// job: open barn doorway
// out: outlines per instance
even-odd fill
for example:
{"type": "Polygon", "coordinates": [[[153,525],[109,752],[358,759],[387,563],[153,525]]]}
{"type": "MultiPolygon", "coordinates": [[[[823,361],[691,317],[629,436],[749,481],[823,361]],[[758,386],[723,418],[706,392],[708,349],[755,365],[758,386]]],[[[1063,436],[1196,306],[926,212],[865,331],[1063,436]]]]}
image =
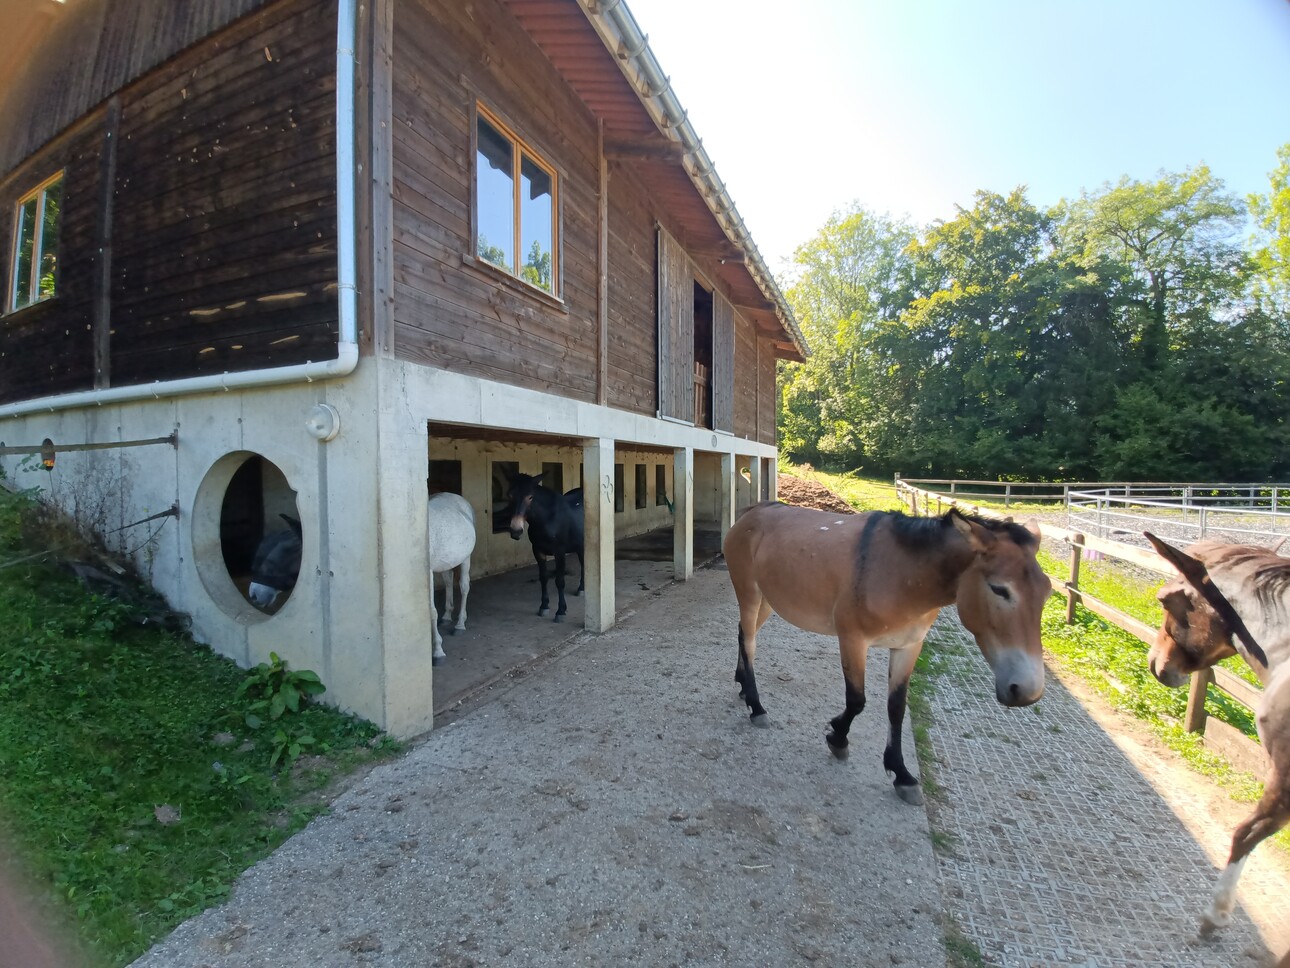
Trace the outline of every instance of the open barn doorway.
{"type": "MultiPolygon", "coordinates": [[[[545,617],[537,614],[541,595],[536,561],[527,534],[515,540],[509,531],[509,480],[514,474],[541,475],[543,484],[563,496],[577,490],[613,488],[613,524],[615,537],[614,596],[619,616],[650,595],[659,594],[673,582],[672,531],[674,518],[673,453],[670,449],[620,443],[615,449],[613,470],[607,481],[587,480],[583,462],[583,440],[561,436],[513,433],[488,428],[431,423],[427,434],[430,490],[453,490],[466,498],[475,512],[476,534],[465,628],[452,635],[450,623],[443,624],[445,661],[434,669],[434,706],[437,718],[450,715],[466,701],[517,676],[522,668],[583,633],[587,595],[575,596],[581,574],[576,556],[566,559],[567,615],[562,623],[553,622],[555,588],[549,587],[552,609],[545,617]]],[[[443,586],[435,581],[436,609],[444,610],[443,586]]]]}

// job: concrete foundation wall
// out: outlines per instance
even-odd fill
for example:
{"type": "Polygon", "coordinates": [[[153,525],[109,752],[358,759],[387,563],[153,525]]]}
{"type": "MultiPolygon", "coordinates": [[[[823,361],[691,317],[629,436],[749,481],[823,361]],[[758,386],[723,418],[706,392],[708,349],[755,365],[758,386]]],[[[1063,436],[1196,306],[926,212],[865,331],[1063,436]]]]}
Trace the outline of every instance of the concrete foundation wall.
{"type": "Polygon", "coordinates": [[[367,358],[345,379],[13,417],[0,424],[0,436],[6,444],[72,444],[163,437],[176,430],[179,444],[60,454],[52,472],[22,469],[19,458],[4,458],[5,472],[21,487],[35,487],[101,534],[124,527],[108,541],[131,559],[175,609],[191,615],[193,636],[247,668],[278,652],[294,669],[314,669],[328,687],[325,699],[403,737],[422,732],[432,724],[426,521],[427,458],[462,460],[462,485],[476,507],[481,537],[475,573],[486,574],[532,563],[529,545],[491,531],[490,460],[516,460],[524,472],[537,473],[545,461],[562,463],[566,489],[577,485],[583,453],[570,440],[613,440],[615,462],[623,462],[624,510],[614,514],[615,538],[665,526],[674,519],[666,506],[655,505],[656,464],[665,464],[669,489],[673,484],[671,452],[689,447],[696,456],[695,499],[715,521],[721,504],[720,454],[732,455],[736,469],[774,456],[774,448],[704,430],[398,361],[367,358]],[[297,586],[276,614],[267,615],[250,605],[227,572],[220,540],[221,505],[232,474],[253,454],[280,470],[285,488],[272,473],[266,477],[263,512],[267,520],[293,508],[304,530],[302,562],[297,586]],[[485,443],[480,440],[429,439],[430,421],[478,429],[480,439],[497,430],[560,436],[559,445],[485,443]],[[320,403],[334,407],[341,423],[338,436],[324,443],[310,433],[305,421],[320,403]],[[636,509],[634,466],[646,463],[646,507],[636,509]],[[176,504],[180,517],[125,527],[176,504]]]}

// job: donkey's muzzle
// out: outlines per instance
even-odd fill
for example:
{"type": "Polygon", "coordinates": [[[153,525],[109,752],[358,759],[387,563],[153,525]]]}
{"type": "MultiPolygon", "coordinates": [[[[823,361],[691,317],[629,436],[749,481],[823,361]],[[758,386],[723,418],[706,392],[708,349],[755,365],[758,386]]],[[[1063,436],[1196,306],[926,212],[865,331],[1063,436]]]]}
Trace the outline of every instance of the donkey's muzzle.
{"type": "Polygon", "coordinates": [[[996,697],[1000,704],[1011,707],[1023,707],[1035,703],[1042,697],[1044,690],[1044,669],[1042,661],[1023,652],[1011,652],[1000,656],[995,665],[996,697]]]}

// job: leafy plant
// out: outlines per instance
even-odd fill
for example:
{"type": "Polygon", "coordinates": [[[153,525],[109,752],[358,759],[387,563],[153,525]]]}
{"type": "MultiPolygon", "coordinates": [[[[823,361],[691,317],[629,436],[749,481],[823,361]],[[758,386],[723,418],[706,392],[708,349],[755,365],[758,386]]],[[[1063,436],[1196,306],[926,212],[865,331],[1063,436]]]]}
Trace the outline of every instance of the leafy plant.
{"type": "Polygon", "coordinates": [[[245,716],[246,726],[258,730],[266,714],[270,720],[277,721],[287,712],[297,713],[303,703],[326,690],[318,675],[310,670],[293,670],[274,652],[270,652],[270,662],[259,664],[249,671],[237,691],[237,697],[252,699],[245,716]]]}

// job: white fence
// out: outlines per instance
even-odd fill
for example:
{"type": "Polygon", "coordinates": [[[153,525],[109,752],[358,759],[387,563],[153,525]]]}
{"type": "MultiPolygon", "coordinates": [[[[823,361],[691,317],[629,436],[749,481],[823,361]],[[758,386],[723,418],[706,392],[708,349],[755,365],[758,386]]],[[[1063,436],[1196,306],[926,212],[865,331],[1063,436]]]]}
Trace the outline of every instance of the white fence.
{"type": "Polygon", "coordinates": [[[1084,533],[1146,546],[1140,532],[1150,530],[1177,543],[1189,543],[1208,537],[1225,537],[1238,543],[1274,545],[1290,537],[1290,484],[1231,483],[1083,482],[1064,483],[933,479],[902,479],[897,475],[897,483],[949,501],[986,501],[1010,507],[1019,501],[1062,503],[1066,512],[1066,527],[1084,533]]]}

